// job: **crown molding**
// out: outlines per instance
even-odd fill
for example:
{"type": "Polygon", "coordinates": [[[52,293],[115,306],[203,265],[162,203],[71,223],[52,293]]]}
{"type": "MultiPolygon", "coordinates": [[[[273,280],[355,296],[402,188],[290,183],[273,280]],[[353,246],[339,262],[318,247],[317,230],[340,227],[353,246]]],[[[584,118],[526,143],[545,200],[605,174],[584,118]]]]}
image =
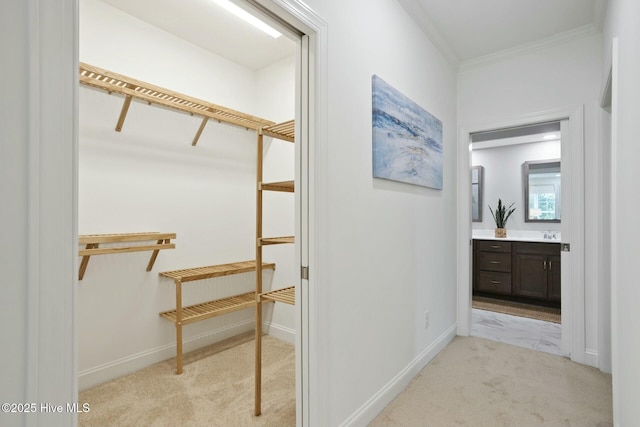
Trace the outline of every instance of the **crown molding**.
{"type": "Polygon", "coordinates": [[[459,72],[463,72],[477,67],[494,63],[515,57],[534,52],[574,40],[591,36],[600,33],[600,29],[593,24],[589,24],[544,38],[535,41],[499,51],[486,55],[464,61],[460,63],[459,72]]]}
{"type": "Polygon", "coordinates": [[[405,10],[418,26],[432,42],[441,53],[450,65],[455,69],[457,69],[460,63],[460,59],[458,55],[451,45],[437,28],[424,9],[416,0],[397,0],[398,2],[405,10]]]}

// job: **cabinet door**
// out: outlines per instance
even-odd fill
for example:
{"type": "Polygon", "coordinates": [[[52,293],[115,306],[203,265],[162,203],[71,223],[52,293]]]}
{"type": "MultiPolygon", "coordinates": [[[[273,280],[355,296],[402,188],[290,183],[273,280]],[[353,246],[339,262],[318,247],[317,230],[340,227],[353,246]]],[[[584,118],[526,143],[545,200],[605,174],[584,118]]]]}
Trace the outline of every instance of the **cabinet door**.
{"type": "Polygon", "coordinates": [[[560,256],[549,256],[548,259],[547,274],[548,272],[548,300],[561,301],[561,267],[560,256]]]}
{"type": "Polygon", "coordinates": [[[516,266],[515,270],[516,278],[514,285],[514,293],[521,296],[546,299],[547,297],[547,271],[545,268],[547,261],[547,256],[541,255],[519,254],[515,256],[516,266]]]}

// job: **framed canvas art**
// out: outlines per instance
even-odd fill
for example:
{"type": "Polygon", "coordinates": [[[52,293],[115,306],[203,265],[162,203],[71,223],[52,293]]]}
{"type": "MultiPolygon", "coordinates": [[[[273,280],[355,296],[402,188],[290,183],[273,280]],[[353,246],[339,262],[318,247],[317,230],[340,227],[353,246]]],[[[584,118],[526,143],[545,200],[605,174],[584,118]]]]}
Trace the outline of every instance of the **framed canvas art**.
{"type": "Polygon", "coordinates": [[[442,122],[376,75],[372,75],[373,177],[439,189],[443,188],[443,139],[442,122]]]}

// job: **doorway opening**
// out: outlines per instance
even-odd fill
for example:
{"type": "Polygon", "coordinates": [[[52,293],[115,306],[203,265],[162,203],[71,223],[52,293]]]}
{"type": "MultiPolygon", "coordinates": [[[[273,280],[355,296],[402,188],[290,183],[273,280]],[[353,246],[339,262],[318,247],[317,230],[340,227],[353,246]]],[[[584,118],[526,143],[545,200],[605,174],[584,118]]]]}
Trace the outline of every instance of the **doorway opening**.
{"type": "MultiPolygon", "coordinates": [[[[587,357],[584,338],[585,325],[584,312],[584,289],[582,285],[584,278],[584,176],[583,139],[584,108],[581,104],[577,109],[560,109],[503,120],[459,128],[459,166],[458,185],[459,193],[458,204],[459,208],[458,225],[459,232],[458,293],[458,335],[469,336],[471,329],[473,254],[471,190],[471,134],[520,127],[534,124],[561,121],[562,192],[564,196],[562,200],[561,261],[561,305],[562,353],[577,362],[584,363],[587,357]]],[[[484,206],[489,203],[485,199],[484,206]]]]}
{"type": "Polygon", "coordinates": [[[561,276],[560,247],[562,227],[566,222],[562,221],[562,175],[561,142],[561,121],[548,122],[471,134],[471,171],[472,239],[472,313],[471,334],[477,336],[562,356],[561,305],[561,276]]]}
{"type": "MultiPolygon", "coordinates": [[[[135,230],[172,229],[174,250],[154,252],[155,267],[149,273],[137,268],[138,254],[94,258],[78,287],[79,384],[81,390],[169,357],[179,360],[175,349],[184,343],[186,352],[252,329],[257,324],[251,309],[233,310],[185,327],[183,337],[181,321],[165,322],[173,306],[175,319],[183,306],[197,307],[201,300],[223,300],[253,289],[255,280],[248,274],[203,277],[203,285],[190,292],[186,283],[178,297],[178,283],[156,274],[232,264],[252,257],[264,246],[264,262],[277,264],[277,271],[264,273],[263,292],[283,287],[282,282],[295,287],[295,305],[263,303],[255,291],[253,304],[265,308],[261,323],[269,333],[296,346],[291,382],[297,423],[303,424],[303,389],[300,385],[306,356],[303,352],[305,303],[301,294],[300,266],[308,256],[307,177],[309,127],[310,37],[277,15],[254,2],[236,2],[239,6],[275,26],[288,40],[290,54],[265,65],[246,64],[210,52],[197,41],[212,26],[205,8],[218,7],[211,2],[195,2],[186,19],[180,19],[185,3],[167,1],[156,8],[180,6],[171,13],[160,10],[148,11],[137,2],[84,0],[80,2],[80,61],[131,79],[123,80],[128,90],[147,93],[144,83],[134,90],[136,83],[151,82],[147,89],[170,88],[160,99],[147,100],[135,93],[129,95],[80,87],[79,234],[130,234],[135,230]],[[270,124],[253,127],[227,120],[225,116],[213,117],[199,113],[198,100],[206,100],[223,108],[203,104],[207,112],[242,112],[241,117],[265,118],[277,124],[295,118],[289,130],[295,134],[295,144],[279,144],[270,124]],[[256,236],[258,226],[256,193],[266,189],[261,180],[256,184],[257,168],[264,166],[263,181],[295,183],[294,187],[279,185],[263,202],[264,236],[292,235],[296,238],[274,243],[293,243],[267,248],[256,236]],[[264,135],[261,166],[256,164],[256,134],[264,135]],[[119,116],[117,134],[109,118],[119,116]],[[161,17],[172,16],[171,23],[163,22],[161,17]],[[103,34],[118,33],[105,41],[103,34]],[[163,107],[149,107],[140,100],[163,107]],[[178,114],[171,102],[179,102],[178,114]],[[178,22],[180,28],[166,28],[178,22]]],[[[245,47],[252,62],[267,49],[262,45],[245,47]]],[[[256,402],[260,401],[260,378],[256,377],[256,402]]],[[[227,16],[221,20],[228,24],[234,19],[227,16]]],[[[260,414],[260,404],[256,403],[255,414],[260,414]]],[[[237,46],[229,55],[239,53],[237,46]]]]}

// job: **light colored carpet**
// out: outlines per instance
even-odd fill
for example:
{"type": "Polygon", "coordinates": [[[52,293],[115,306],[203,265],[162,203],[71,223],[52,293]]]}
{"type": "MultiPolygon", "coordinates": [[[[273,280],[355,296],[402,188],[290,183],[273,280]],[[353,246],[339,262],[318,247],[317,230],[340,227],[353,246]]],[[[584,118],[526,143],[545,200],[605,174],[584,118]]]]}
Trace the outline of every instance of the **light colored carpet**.
{"type": "Polygon", "coordinates": [[[502,313],[517,316],[557,323],[561,323],[561,309],[557,308],[537,306],[529,304],[507,301],[497,299],[474,296],[472,300],[472,307],[478,309],[502,313]]]}
{"type": "Polygon", "coordinates": [[[263,339],[262,415],[258,417],[253,416],[254,400],[254,335],[250,333],[185,355],[183,375],[175,375],[175,359],[168,360],[80,393],[79,401],[90,403],[91,412],[79,414],[79,427],[97,426],[130,427],[155,426],[283,426],[295,426],[295,358],[293,346],[268,336],[263,339]]]}
{"type": "Polygon", "coordinates": [[[611,376],[589,367],[574,363],[562,357],[475,337],[457,337],[450,343],[370,425],[374,426],[415,427],[440,427],[459,426],[488,427],[560,427],[612,427],[612,405],[611,376]]]}

